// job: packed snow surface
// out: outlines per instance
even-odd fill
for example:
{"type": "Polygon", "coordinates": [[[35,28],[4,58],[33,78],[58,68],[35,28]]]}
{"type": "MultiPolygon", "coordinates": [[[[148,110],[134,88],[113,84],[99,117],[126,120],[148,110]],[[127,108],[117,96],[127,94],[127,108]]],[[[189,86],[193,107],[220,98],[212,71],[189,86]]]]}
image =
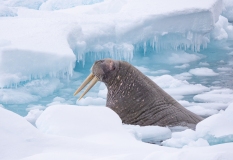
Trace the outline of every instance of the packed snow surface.
{"type": "Polygon", "coordinates": [[[219,73],[215,73],[212,69],[206,68],[194,68],[196,69],[191,69],[189,72],[194,75],[197,76],[217,76],[218,74],[219,73]]]}
{"type": "Polygon", "coordinates": [[[197,131],[187,130],[180,132],[173,133],[172,138],[179,139],[173,146],[176,147],[178,143],[184,144],[184,140],[179,140],[182,136],[187,139],[185,142],[188,146],[182,149],[170,148],[142,142],[133,133],[140,135],[142,139],[151,137],[159,139],[164,139],[165,135],[169,135],[165,138],[170,138],[171,134],[168,128],[156,127],[147,128],[133,127],[130,128],[122,126],[121,121],[117,114],[110,109],[105,107],[85,107],[70,105],[54,105],[47,108],[36,121],[37,129],[33,126],[22,117],[14,113],[3,108],[0,108],[0,132],[1,134],[0,159],[63,159],[68,157],[70,159],[121,159],[136,159],[134,160],[149,159],[197,159],[205,157],[210,160],[222,158],[229,160],[233,157],[232,151],[233,143],[228,143],[211,146],[209,146],[208,141],[200,138],[198,140],[196,134],[203,137],[210,134],[223,137],[232,134],[230,127],[232,122],[226,122],[231,119],[232,110],[232,106],[219,116],[225,117],[225,119],[217,118],[209,118],[198,124],[197,131]],[[215,122],[216,128],[220,127],[224,131],[216,132],[212,126],[215,122]],[[157,131],[154,135],[151,131],[157,131]],[[200,129],[204,126],[204,130],[200,129]]]}
{"type": "Polygon", "coordinates": [[[219,113],[209,117],[202,121],[198,123],[196,127],[196,131],[195,131],[188,129],[184,131],[180,132],[176,132],[172,133],[171,139],[165,140],[165,141],[161,143],[165,146],[175,147],[179,148],[183,147],[202,146],[206,146],[228,142],[233,142],[233,128],[231,127],[233,124],[232,112],[233,110],[233,103],[231,103],[225,111],[220,111],[219,113]]]}
{"type": "Polygon", "coordinates": [[[229,21],[233,22],[233,0],[223,0],[223,14],[222,12],[223,16],[227,17],[229,21]]]}
{"type": "MultiPolygon", "coordinates": [[[[16,2],[12,1],[8,2],[3,1],[4,6],[0,8],[0,13],[8,14],[2,16],[17,16],[15,17],[3,17],[0,21],[0,33],[1,37],[0,42],[0,73],[6,75],[1,79],[0,87],[4,87],[24,81],[33,78],[42,77],[46,75],[60,77],[59,72],[61,74],[72,75],[72,69],[76,54],[76,59],[85,61],[85,53],[92,52],[101,54],[105,53],[114,58],[118,58],[130,60],[133,56],[133,52],[136,46],[147,45],[147,41],[156,50],[161,49],[160,42],[164,45],[175,49],[179,48],[191,48],[199,51],[201,46],[206,47],[209,38],[199,33],[210,32],[213,27],[214,23],[218,21],[218,17],[221,11],[221,1],[216,0],[202,1],[188,1],[180,0],[175,3],[180,5],[173,5],[167,6],[169,1],[153,1],[149,0],[143,1],[131,1],[133,0],[121,1],[109,0],[103,2],[85,6],[81,5],[70,9],[50,12],[46,11],[41,11],[24,8],[19,8],[11,13],[11,7],[20,6],[26,6],[29,8],[33,8],[29,2],[24,2],[20,1],[16,2]],[[172,42],[167,40],[171,35],[180,37],[180,41],[172,42]]],[[[62,5],[63,1],[47,1],[42,4],[43,0],[39,0],[32,4],[41,4],[41,8],[52,2],[52,6],[62,5]]],[[[77,1],[77,3],[82,3],[82,1],[77,1]]],[[[143,51],[146,52],[145,46],[143,51]]]]}

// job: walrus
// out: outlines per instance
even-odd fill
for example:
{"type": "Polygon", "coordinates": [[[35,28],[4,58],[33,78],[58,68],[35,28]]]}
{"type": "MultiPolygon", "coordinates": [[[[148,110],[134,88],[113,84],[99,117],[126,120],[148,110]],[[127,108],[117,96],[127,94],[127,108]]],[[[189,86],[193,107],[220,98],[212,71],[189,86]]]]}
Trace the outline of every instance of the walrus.
{"type": "Polygon", "coordinates": [[[90,84],[84,93],[80,96],[79,100],[99,81],[104,82],[108,90],[106,106],[110,108],[118,114],[124,124],[128,124],[144,126],[153,125],[172,127],[177,126],[182,126],[190,128],[195,129],[196,124],[202,120],[203,118],[193,113],[185,108],[149,78],[132,65],[125,61],[121,61],[109,59],[103,59],[95,62],[91,69],[91,73],[76,91],[75,90],[74,96],[77,94],[90,82],[90,84]]]}

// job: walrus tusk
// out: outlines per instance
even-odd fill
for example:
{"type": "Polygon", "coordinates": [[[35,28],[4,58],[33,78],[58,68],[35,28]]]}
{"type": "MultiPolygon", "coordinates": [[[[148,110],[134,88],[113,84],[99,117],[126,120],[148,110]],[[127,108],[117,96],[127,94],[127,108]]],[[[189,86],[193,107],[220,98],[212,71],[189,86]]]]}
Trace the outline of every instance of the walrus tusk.
{"type": "Polygon", "coordinates": [[[95,75],[91,73],[84,81],[79,88],[75,91],[74,96],[78,94],[91,80],[95,77],[95,75]]]}
{"type": "Polygon", "coordinates": [[[82,94],[78,100],[80,100],[92,87],[98,82],[98,78],[95,76],[94,77],[91,81],[90,84],[83,94],[82,94]]]}

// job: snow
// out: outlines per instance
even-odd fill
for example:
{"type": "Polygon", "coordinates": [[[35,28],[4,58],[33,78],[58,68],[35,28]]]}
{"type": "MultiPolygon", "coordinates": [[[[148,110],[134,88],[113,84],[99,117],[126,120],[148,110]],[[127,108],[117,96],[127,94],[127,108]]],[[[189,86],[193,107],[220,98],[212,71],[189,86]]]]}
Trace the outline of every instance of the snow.
{"type": "Polygon", "coordinates": [[[226,17],[228,17],[226,18],[230,21],[233,21],[233,1],[231,0],[223,0],[223,11],[222,15],[226,17]]]}
{"type": "Polygon", "coordinates": [[[214,28],[212,32],[211,31],[211,35],[212,39],[217,40],[222,40],[231,39],[232,41],[233,37],[233,26],[229,24],[227,18],[223,17],[224,16],[219,16],[219,20],[218,21],[214,26],[214,28]]]}
{"type": "Polygon", "coordinates": [[[0,92],[0,103],[7,104],[22,104],[31,102],[39,100],[38,99],[38,97],[29,93],[28,93],[24,91],[19,91],[12,89],[1,89],[0,92]]]}
{"type": "Polygon", "coordinates": [[[176,79],[169,75],[164,75],[157,77],[149,76],[152,80],[162,88],[168,93],[175,96],[176,95],[180,96],[185,95],[201,93],[207,91],[209,91],[209,88],[206,87],[199,84],[190,84],[186,81],[184,80],[180,80],[176,79]]]}
{"type": "Polygon", "coordinates": [[[185,107],[196,106],[200,106],[204,108],[218,110],[225,110],[228,106],[228,104],[219,102],[213,102],[203,103],[197,102],[199,103],[191,102],[191,103],[187,101],[183,100],[179,100],[178,102],[185,107]]]}
{"type": "MultiPolygon", "coordinates": [[[[146,142],[154,143],[158,143],[163,140],[170,138],[171,134],[170,129],[164,127],[154,126],[148,126],[144,127],[127,125],[122,126],[120,118],[110,109],[106,107],[86,107],[82,106],[62,105],[54,105],[45,110],[39,118],[37,119],[36,124],[37,128],[42,132],[48,134],[71,137],[80,138],[89,142],[102,143],[100,144],[116,143],[110,139],[118,137],[115,133],[120,134],[127,134],[123,136],[125,137],[120,137],[122,143],[125,138],[130,139],[134,137],[138,140],[146,142]],[[124,128],[134,136],[132,136],[126,132],[124,128]],[[70,116],[68,117],[64,117],[64,114],[70,116]],[[86,127],[91,126],[93,127],[86,127]]],[[[26,116],[27,121],[30,116],[26,116]]]]}
{"type": "Polygon", "coordinates": [[[28,1],[22,0],[6,0],[8,1],[4,0],[1,0],[0,2],[6,6],[13,7],[25,7],[31,9],[39,9],[40,5],[47,0],[32,0],[28,1]]]}
{"type": "MultiPolygon", "coordinates": [[[[227,136],[233,136],[233,128],[228,126],[232,126],[233,124],[232,114],[233,108],[233,103],[231,103],[225,111],[222,111],[217,114],[210,117],[201,122],[197,125],[196,130],[199,135],[200,136],[204,136],[211,135],[215,137],[216,138],[223,138],[227,136]]],[[[233,138],[232,140],[229,141],[233,141],[233,138]]]]}
{"type": "Polygon", "coordinates": [[[87,107],[67,105],[66,106],[62,105],[53,105],[55,106],[48,107],[38,119],[37,118],[36,124],[37,128],[43,133],[59,135],[63,136],[76,137],[81,137],[90,136],[86,133],[96,134],[100,133],[104,130],[108,132],[113,132],[120,129],[121,127],[121,121],[119,117],[115,114],[109,108],[105,107],[87,107]],[[69,115],[68,117],[60,118],[65,115],[69,115]],[[89,126],[91,123],[92,127],[83,127],[85,126],[89,126]],[[76,126],[71,126],[71,125],[75,125],[76,126]]]}
{"type": "Polygon", "coordinates": [[[176,132],[172,133],[171,139],[166,140],[163,142],[161,143],[165,146],[178,148],[182,148],[183,146],[187,145],[194,140],[197,140],[195,131],[191,130],[192,129],[187,129],[187,130],[180,132],[176,132]]]}
{"type": "MultiPolygon", "coordinates": [[[[198,138],[194,131],[189,129],[181,132],[177,132],[172,133],[172,137],[178,139],[182,139],[186,138],[186,140],[176,142],[178,143],[191,141],[181,149],[170,148],[142,142],[134,137],[129,129],[136,131],[144,137],[152,136],[151,131],[156,131],[153,136],[160,138],[171,133],[168,128],[158,127],[155,126],[149,127],[129,126],[122,125],[119,117],[111,110],[105,107],[83,107],[72,105],[55,105],[47,108],[36,121],[38,129],[33,126],[22,117],[6,109],[0,108],[0,123],[0,132],[1,134],[0,159],[62,159],[66,158],[77,159],[136,159],[171,159],[188,159],[193,159],[207,157],[211,160],[217,160],[220,156],[230,160],[232,156],[232,151],[233,143],[226,143],[218,145],[209,146],[207,141],[203,138],[198,138]]],[[[205,127],[205,131],[212,131],[210,133],[214,133],[210,125],[203,125],[206,124],[217,122],[217,126],[224,130],[219,135],[227,135],[232,132],[229,126],[233,122],[227,122],[232,112],[232,105],[230,109],[225,111],[223,115],[217,119],[209,120],[205,120],[200,123],[199,127],[205,127]],[[224,116],[227,117],[221,121],[224,116]],[[219,124],[224,123],[224,125],[219,124]]],[[[196,133],[207,133],[205,132],[199,132],[198,127],[196,133]]]]}
{"type": "Polygon", "coordinates": [[[198,106],[193,106],[187,107],[187,109],[194,113],[203,117],[207,117],[212,115],[218,113],[218,110],[210,108],[205,108],[201,106],[200,106],[196,105],[198,106]]]}
{"type": "Polygon", "coordinates": [[[171,131],[170,129],[166,127],[154,126],[140,126],[128,125],[124,125],[124,128],[126,128],[126,130],[134,136],[137,140],[141,140],[141,141],[149,143],[160,144],[161,141],[171,138],[171,131]]]}
{"type": "Polygon", "coordinates": [[[205,159],[209,160],[226,159],[232,160],[233,136],[232,105],[233,101],[232,78],[233,33],[232,18],[232,0],[210,0],[206,1],[196,0],[179,0],[172,2],[168,0],[87,0],[69,0],[65,1],[59,0],[0,0],[0,136],[0,159],[123,159],[145,160],[156,159],[205,159]],[[82,82],[94,61],[106,57],[129,61],[166,91],[187,109],[205,118],[197,126],[195,131],[182,127],[136,126],[123,124],[117,114],[105,106],[106,101],[107,89],[103,83],[99,83],[80,101],[71,95],[82,82]]]}
{"type": "Polygon", "coordinates": [[[188,64],[182,64],[184,65],[176,66],[174,67],[177,68],[184,69],[190,67],[190,65],[188,64]]]}
{"type": "Polygon", "coordinates": [[[107,93],[108,91],[106,86],[104,89],[100,89],[98,93],[98,96],[102,98],[106,98],[107,97],[107,93]]]}
{"type": "Polygon", "coordinates": [[[25,117],[26,120],[32,124],[35,125],[35,123],[39,116],[42,114],[43,110],[37,109],[31,109],[25,117]]]}
{"type": "Polygon", "coordinates": [[[15,86],[17,88],[12,88],[6,89],[8,88],[0,89],[0,103],[11,104],[23,104],[36,101],[43,97],[45,97],[53,93],[58,87],[60,83],[60,80],[55,78],[50,78],[52,79],[33,80],[29,82],[23,86],[21,87],[20,85],[19,87],[15,86]]]}
{"type": "Polygon", "coordinates": [[[16,19],[9,17],[0,20],[0,30],[1,38],[6,42],[0,49],[0,73],[2,74],[0,87],[5,87],[11,84],[18,84],[24,81],[40,78],[48,76],[53,77],[66,77],[65,74],[68,76],[72,74],[72,69],[75,61],[75,57],[72,51],[69,47],[67,41],[67,34],[70,32],[66,30],[65,31],[64,26],[59,25],[59,19],[54,17],[49,21],[40,16],[36,16],[37,12],[32,10],[22,9],[24,8],[18,8],[18,15],[16,19]]]}
{"type": "Polygon", "coordinates": [[[229,103],[233,101],[232,95],[233,91],[233,90],[229,89],[214,89],[214,90],[200,94],[197,95],[192,98],[196,101],[203,102],[216,102],[229,103]]]}
{"type": "Polygon", "coordinates": [[[187,145],[184,146],[184,148],[187,147],[198,147],[205,146],[209,146],[209,143],[204,139],[200,138],[196,141],[192,141],[187,145]]]}
{"type": "Polygon", "coordinates": [[[184,131],[180,132],[173,132],[171,138],[164,141],[161,143],[165,146],[180,148],[184,147],[201,146],[205,146],[218,144],[222,143],[231,142],[233,141],[233,130],[231,126],[233,125],[232,113],[233,111],[233,103],[231,103],[225,111],[221,111],[217,114],[211,116],[198,123],[196,127],[196,131],[195,131],[188,129],[184,131]]]}
{"type": "MultiPolygon", "coordinates": [[[[0,30],[1,40],[5,45],[0,48],[0,73],[7,75],[5,82],[12,78],[10,81],[17,83],[35,77],[55,76],[59,77],[72,75],[75,60],[81,61],[85,61],[85,53],[91,53],[101,55],[105,54],[117,59],[121,59],[132,60],[134,49],[142,45],[147,45],[147,40],[154,50],[159,50],[167,47],[176,49],[181,48],[189,48],[198,52],[201,46],[205,47],[209,41],[208,37],[199,33],[210,32],[221,11],[221,1],[215,0],[210,0],[206,2],[196,1],[187,1],[179,0],[176,4],[171,7],[167,7],[167,1],[160,2],[159,0],[155,1],[147,0],[146,2],[137,0],[137,1],[128,0],[119,2],[114,0],[110,0],[86,6],[81,5],[75,6],[85,1],[71,1],[67,2],[65,8],[76,6],[73,8],[51,12],[34,10],[23,8],[17,8],[17,18],[8,17],[0,20],[0,30]],[[175,42],[169,41],[173,35],[181,40],[175,42]],[[185,24],[178,22],[180,21],[185,22],[185,24]],[[143,12],[146,7],[147,12],[143,12]],[[155,10],[152,6],[156,6],[155,10]],[[22,57],[28,57],[27,59],[22,57]]],[[[25,6],[36,9],[45,6],[50,7],[63,6],[64,2],[50,0],[45,2],[41,0],[29,1],[17,1],[2,2],[8,7],[25,6]]],[[[196,59],[199,57],[189,57],[192,59],[184,58],[180,63],[185,60],[188,62],[196,59]]],[[[173,53],[172,58],[178,57],[176,53],[173,53]]],[[[88,4],[101,1],[89,1],[88,4]]],[[[8,86],[4,82],[1,86],[8,86]]]]}
{"type": "Polygon", "coordinates": [[[100,105],[104,106],[106,103],[106,99],[102,98],[97,98],[88,97],[84,98],[80,99],[82,100],[78,100],[77,99],[76,104],[81,106],[92,105],[100,105]]]}
{"type": "Polygon", "coordinates": [[[153,71],[145,67],[141,66],[135,66],[136,68],[145,74],[150,75],[156,75],[169,73],[171,71],[165,70],[159,70],[153,71]]]}
{"type": "Polygon", "coordinates": [[[17,10],[16,9],[12,9],[8,7],[4,6],[0,6],[0,17],[12,17],[17,16],[17,10]]]}
{"type": "Polygon", "coordinates": [[[200,62],[199,65],[204,66],[208,66],[210,65],[206,62],[200,62]]]}
{"type": "Polygon", "coordinates": [[[215,72],[211,69],[203,67],[202,68],[198,68],[192,69],[188,72],[196,76],[215,76],[219,75],[219,74],[215,72]]]}
{"type": "Polygon", "coordinates": [[[185,72],[178,74],[173,77],[179,80],[188,80],[192,78],[192,74],[191,74],[188,72],[185,72]]]}
{"type": "Polygon", "coordinates": [[[22,117],[12,112],[2,108],[0,108],[0,130],[1,134],[0,139],[1,143],[0,150],[0,159],[17,159],[22,158],[31,154],[35,154],[41,151],[42,147],[41,149],[39,145],[36,145],[36,141],[44,140],[43,139],[43,135],[25,119],[22,117]]]}
{"type": "Polygon", "coordinates": [[[221,68],[217,68],[217,70],[222,71],[228,71],[233,70],[231,68],[227,67],[219,67],[221,68]]]}
{"type": "MultiPolygon", "coordinates": [[[[61,87],[61,79],[65,79],[69,80],[73,73],[74,64],[76,60],[84,63],[88,54],[97,59],[103,55],[117,59],[133,60],[134,52],[143,46],[146,55],[146,46],[152,47],[154,51],[165,50],[168,48],[174,49],[174,51],[163,54],[170,57],[161,60],[162,62],[170,64],[177,64],[179,68],[186,68],[188,63],[196,62],[204,57],[199,54],[193,54],[187,53],[183,50],[190,49],[196,51],[200,50],[200,46],[205,47],[209,41],[209,37],[205,33],[210,32],[217,21],[221,8],[221,2],[216,0],[201,3],[198,1],[192,3],[180,1],[172,7],[167,7],[167,2],[153,1],[117,1],[111,0],[96,4],[83,6],[84,1],[70,1],[64,6],[62,1],[56,1],[50,0],[46,2],[42,0],[24,1],[16,0],[18,1],[3,1],[3,7],[11,10],[18,15],[15,17],[3,17],[0,22],[0,89],[0,103],[11,105],[12,104],[27,104],[37,102],[57,92],[61,87]],[[56,11],[42,11],[43,6],[49,10],[60,9],[56,11]],[[156,10],[152,7],[148,9],[148,6],[156,6],[156,10]],[[39,81],[34,84],[26,85],[32,82],[39,81]],[[44,79],[49,80],[43,84],[44,79]],[[144,12],[145,7],[148,12],[144,12]]],[[[167,88],[168,92],[178,99],[182,99],[184,95],[198,94],[209,90],[205,86],[199,85],[192,85],[186,82],[181,82],[184,83],[183,88],[179,90],[179,86],[167,88]],[[189,85],[189,89],[184,88],[189,85]]],[[[94,98],[91,105],[104,105],[107,89],[99,91],[98,97],[94,98]],[[104,99],[97,99],[100,97],[104,99]]],[[[159,75],[171,73],[166,69],[152,70],[145,72],[150,75],[159,75]]],[[[89,105],[84,99],[76,103],[82,105],[89,105]]],[[[191,76],[184,77],[183,74],[181,80],[191,79],[191,76]]],[[[61,103],[74,104],[68,97],[67,102],[61,103]]],[[[59,102],[52,102],[43,105],[48,106],[59,102]]],[[[88,3],[94,3],[98,1],[88,1],[88,3]]]]}
{"type": "MultiPolygon", "coordinates": [[[[201,55],[195,54],[190,54],[183,52],[179,52],[181,53],[172,53],[171,56],[169,56],[168,62],[170,63],[181,64],[179,63],[190,63],[190,62],[199,60],[203,57],[201,55]]],[[[188,68],[187,64],[186,65],[185,69],[187,66],[188,68]]]]}
{"type": "Polygon", "coordinates": [[[55,97],[53,100],[53,102],[57,102],[64,103],[65,101],[65,99],[61,97],[55,97]]]}
{"type": "Polygon", "coordinates": [[[68,0],[64,1],[60,0],[48,0],[42,4],[39,9],[42,10],[58,10],[63,9],[70,8],[80,5],[85,5],[92,4],[104,1],[102,0],[75,0],[77,1],[72,0],[68,0]]]}

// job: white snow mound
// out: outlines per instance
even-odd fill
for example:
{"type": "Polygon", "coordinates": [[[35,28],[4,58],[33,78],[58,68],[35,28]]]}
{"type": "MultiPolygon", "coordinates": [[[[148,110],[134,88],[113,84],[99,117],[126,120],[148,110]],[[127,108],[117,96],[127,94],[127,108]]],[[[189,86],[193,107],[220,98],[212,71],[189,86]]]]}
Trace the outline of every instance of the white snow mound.
{"type": "Polygon", "coordinates": [[[105,107],[94,107],[67,105],[54,105],[47,108],[40,116],[37,120],[36,123],[37,128],[42,132],[48,134],[57,135],[61,136],[72,137],[97,143],[114,143],[114,137],[121,137],[118,141],[122,141],[126,138],[133,140],[133,136],[126,132],[122,126],[121,120],[117,114],[109,108],[105,107]]]}

